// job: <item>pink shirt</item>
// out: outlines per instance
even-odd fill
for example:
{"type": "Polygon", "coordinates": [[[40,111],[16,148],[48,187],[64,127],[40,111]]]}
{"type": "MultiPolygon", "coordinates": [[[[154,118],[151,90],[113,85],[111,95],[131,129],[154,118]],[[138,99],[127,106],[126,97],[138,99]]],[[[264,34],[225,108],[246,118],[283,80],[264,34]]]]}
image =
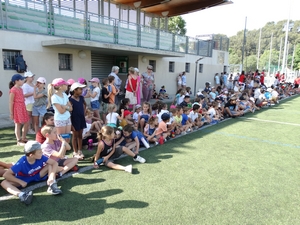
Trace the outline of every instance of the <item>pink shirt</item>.
{"type": "Polygon", "coordinates": [[[43,155],[56,161],[58,161],[61,159],[58,157],[56,157],[52,155],[55,152],[59,152],[59,151],[61,147],[61,141],[57,140],[54,140],[54,144],[52,144],[44,142],[41,147],[42,149],[43,155]]]}

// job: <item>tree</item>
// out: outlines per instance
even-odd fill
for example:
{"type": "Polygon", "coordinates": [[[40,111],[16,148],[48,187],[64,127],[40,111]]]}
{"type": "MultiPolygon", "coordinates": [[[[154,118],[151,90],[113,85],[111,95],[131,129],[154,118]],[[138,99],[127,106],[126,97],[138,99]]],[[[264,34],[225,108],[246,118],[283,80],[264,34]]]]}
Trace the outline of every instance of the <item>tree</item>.
{"type": "MultiPolygon", "coordinates": [[[[186,26],[186,21],[180,16],[176,16],[168,18],[168,31],[175,34],[182,35],[184,36],[185,35],[187,31],[186,26]]],[[[165,30],[165,22],[166,18],[152,18],[151,23],[150,21],[150,26],[158,29],[165,30]],[[157,24],[159,24],[158,21],[160,21],[160,26],[157,24]]]]}

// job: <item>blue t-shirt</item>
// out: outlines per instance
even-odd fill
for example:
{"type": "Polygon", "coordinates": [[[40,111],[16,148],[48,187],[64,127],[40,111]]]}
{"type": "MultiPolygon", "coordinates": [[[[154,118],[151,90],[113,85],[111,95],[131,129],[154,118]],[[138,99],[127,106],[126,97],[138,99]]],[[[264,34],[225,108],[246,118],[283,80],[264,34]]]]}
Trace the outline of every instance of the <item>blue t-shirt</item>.
{"type": "Polygon", "coordinates": [[[35,176],[35,175],[39,173],[45,165],[48,160],[48,158],[47,157],[43,155],[41,159],[37,159],[34,164],[29,164],[26,156],[22,156],[15,165],[12,166],[11,169],[15,174],[16,177],[22,180],[23,180],[22,178],[26,179],[26,178],[35,176]]]}
{"type": "Polygon", "coordinates": [[[143,134],[141,132],[137,131],[133,131],[129,136],[124,136],[125,138],[129,138],[133,140],[137,137],[138,137],[138,139],[140,142],[141,144],[141,139],[144,138],[145,138],[143,134]]]}
{"type": "Polygon", "coordinates": [[[184,114],[182,114],[182,125],[186,125],[186,123],[188,119],[188,115],[184,114]]]}
{"type": "Polygon", "coordinates": [[[269,92],[265,92],[265,95],[266,99],[270,100],[272,98],[272,94],[269,92]]]}

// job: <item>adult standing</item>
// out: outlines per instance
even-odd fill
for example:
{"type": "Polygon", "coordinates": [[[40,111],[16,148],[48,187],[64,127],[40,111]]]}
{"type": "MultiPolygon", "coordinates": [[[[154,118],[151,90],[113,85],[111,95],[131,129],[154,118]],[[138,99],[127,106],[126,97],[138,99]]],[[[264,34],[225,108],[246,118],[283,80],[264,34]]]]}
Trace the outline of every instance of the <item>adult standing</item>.
{"type": "MultiPolygon", "coordinates": [[[[111,70],[111,73],[107,76],[113,76],[115,77],[114,82],[114,84],[117,90],[117,92],[120,92],[121,88],[122,81],[118,76],[117,74],[119,73],[119,67],[117,66],[113,66],[111,70]]],[[[119,101],[118,102],[118,97],[116,96],[115,100],[115,104],[118,105],[119,101]]]]}
{"type": "Polygon", "coordinates": [[[179,73],[179,74],[177,78],[177,90],[178,90],[182,88],[182,73],[179,73]]]}
{"type": "Polygon", "coordinates": [[[224,72],[223,77],[223,87],[226,88],[227,88],[227,82],[228,76],[226,72],[224,72]]]}
{"type": "Polygon", "coordinates": [[[186,89],[186,73],[184,70],[182,73],[181,79],[182,77],[182,88],[185,89],[186,89]]]}
{"type": "Polygon", "coordinates": [[[32,116],[32,112],[34,100],[33,94],[34,94],[35,85],[33,84],[34,76],[36,75],[29,71],[28,71],[24,73],[25,81],[25,82],[22,87],[23,92],[25,99],[25,103],[27,112],[30,119],[29,123],[29,127],[28,134],[35,134],[33,121],[32,116]]]}
{"type": "Polygon", "coordinates": [[[150,65],[147,66],[147,71],[142,74],[143,80],[143,88],[142,86],[143,100],[145,102],[149,102],[152,96],[153,89],[155,81],[154,76],[153,69],[154,68],[150,65]]]}

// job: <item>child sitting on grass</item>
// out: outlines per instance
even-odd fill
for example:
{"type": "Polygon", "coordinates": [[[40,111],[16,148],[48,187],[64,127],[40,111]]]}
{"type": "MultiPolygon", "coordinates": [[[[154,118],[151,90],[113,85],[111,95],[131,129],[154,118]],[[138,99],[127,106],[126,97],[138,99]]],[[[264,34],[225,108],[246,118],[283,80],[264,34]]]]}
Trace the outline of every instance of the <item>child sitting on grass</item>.
{"type": "Polygon", "coordinates": [[[146,123],[147,123],[152,114],[151,110],[151,106],[150,103],[146,102],[144,102],[142,107],[142,111],[139,113],[138,118],[138,127],[139,125],[142,133],[143,133],[144,128],[145,124],[146,123]]]}
{"type": "Polygon", "coordinates": [[[135,122],[134,124],[132,117],[132,112],[128,110],[125,110],[124,113],[124,118],[120,121],[120,125],[122,128],[129,124],[130,125],[134,127],[135,126],[135,122]]]}
{"type": "Polygon", "coordinates": [[[145,137],[140,131],[136,130],[131,126],[130,125],[126,125],[123,129],[123,137],[124,135],[125,139],[129,139],[133,140],[136,144],[136,147],[134,152],[135,154],[139,154],[139,150],[140,146],[144,146],[144,147],[148,148],[150,147],[148,142],[147,141],[145,137]]]}
{"type": "Polygon", "coordinates": [[[169,99],[169,95],[167,93],[164,85],[162,86],[161,87],[161,88],[159,92],[159,98],[162,99],[169,99]]]}
{"type": "Polygon", "coordinates": [[[192,110],[189,114],[189,119],[190,123],[192,123],[194,128],[196,129],[200,128],[203,124],[203,122],[201,120],[201,114],[199,117],[199,113],[200,105],[198,104],[194,104],[192,110]]]}
{"type": "Polygon", "coordinates": [[[133,119],[135,123],[138,123],[139,112],[140,113],[142,109],[142,106],[138,104],[135,106],[135,111],[133,115],[133,119]]]}
{"type": "Polygon", "coordinates": [[[66,151],[71,150],[71,146],[65,141],[65,139],[60,136],[57,135],[56,127],[52,126],[44,126],[42,130],[42,134],[46,137],[46,141],[43,143],[41,147],[43,152],[43,155],[54,160],[58,163],[59,169],[59,177],[60,177],[67,172],[71,170],[77,171],[78,169],[79,168],[75,165],[78,163],[78,158],[66,158],[66,151]]]}
{"type": "MultiPolygon", "coordinates": [[[[181,106],[177,106],[177,112],[175,116],[174,117],[176,124],[176,129],[180,130],[181,134],[184,135],[186,134],[188,130],[192,128],[192,124],[186,124],[186,121],[184,126],[182,123],[183,119],[183,115],[185,115],[186,117],[186,119],[188,119],[187,115],[185,114],[184,113],[183,108],[181,106]]],[[[179,132],[178,133],[179,135],[179,132]]]]}
{"type": "Polygon", "coordinates": [[[41,144],[36,141],[28,141],[25,145],[24,150],[25,156],[22,156],[18,161],[18,162],[5,172],[3,176],[6,180],[4,180],[1,184],[2,187],[11,194],[19,197],[20,201],[27,205],[32,202],[33,195],[32,191],[28,191],[24,192],[19,189],[19,187],[25,188],[29,183],[43,181],[47,180],[48,188],[47,192],[53,194],[53,195],[62,194],[62,191],[57,187],[57,183],[55,179],[55,175],[58,169],[58,166],[57,162],[42,155],[41,144]]]}
{"type": "Polygon", "coordinates": [[[117,112],[116,114],[117,108],[118,107],[114,104],[109,104],[108,107],[108,113],[106,117],[107,126],[112,126],[110,127],[116,128],[117,126],[118,118],[120,121],[123,120],[124,116],[124,109],[121,109],[121,117],[117,112]]]}
{"type": "Polygon", "coordinates": [[[99,143],[98,146],[97,151],[94,158],[94,168],[98,168],[100,167],[98,166],[103,164],[108,167],[117,170],[123,170],[123,171],[131,173],[132,171],[132,165],[129,165],[125,167],[114,163],[114,160],[118,158],[124,153],[132,157],[134,161],[137,161],[141,163],[145,163],[147,161],[146,160],[137,154],[134,154],[130,149],[123,146],[117,146],[114,139],[115,137],[114,129],[111,127],[107,126],[103,126],[101,130],[98,134],[99,143]]]}
{"type": "Polygon", "coordinates": [[[144,135],[150,143],[156,143],[157,145],[158,141],[158,138],[156,136],[156,131],[158,124],[158,118],[155,116],[151,116],[149,120],[144,129],[144,135]]]}
{"type": "Polygon", "coordinates": [[[233,118],[243,115],[243,111],[238,111],[237,109],[237,105],[236,100],[238,99],[234,96],[232,97],[231,97],[229,101],[225,104],[224,108],[224,112],[229,116],[233,118]]]}
{"type": "Polygon", "coordinates": [[[171,131],[170,127],[168,130],[167,123],[169,122],[170,118],[170,114],[168,113],[163,113],[161,116],[162,121],[159,124],[156,132],[156,136],[159,138],[161,135],[165,141],[169,138],[171,131]]]}

